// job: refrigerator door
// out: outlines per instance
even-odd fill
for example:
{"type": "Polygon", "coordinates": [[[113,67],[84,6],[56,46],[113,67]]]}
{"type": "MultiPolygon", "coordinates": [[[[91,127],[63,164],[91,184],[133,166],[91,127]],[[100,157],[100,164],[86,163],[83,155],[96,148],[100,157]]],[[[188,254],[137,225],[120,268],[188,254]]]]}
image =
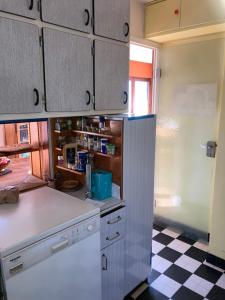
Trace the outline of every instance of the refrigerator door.
{"type": "Polygon", "coordinates": [[[153,219],[153,201],[154,179],[155,142],[155,126],[156,128],[155,115],[136,118],[128,118],[124,120],[124,167],[123,165],[124,198],[126,205],[127,216],[126,231],[125,270],[125,289],[127,294],[148,278],[150,271],[151,246],[153,219]]]}

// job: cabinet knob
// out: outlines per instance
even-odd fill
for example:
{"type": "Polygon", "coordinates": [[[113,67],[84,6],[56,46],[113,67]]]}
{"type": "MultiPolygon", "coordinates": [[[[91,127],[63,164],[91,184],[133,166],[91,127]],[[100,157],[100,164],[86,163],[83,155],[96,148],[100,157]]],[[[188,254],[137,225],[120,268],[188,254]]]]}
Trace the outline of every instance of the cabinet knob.
{"type": "Polygon", "coordinates": [[[39,105],[39,92],[35,87],[34,90],[33,89],[35,99],[34,100],[34,105],[37,106],[39,105]]]}
{"type": "Polygon", "coordinates": [[[88,26],[90,22],[90,13],[88,9],[85,9],[84,12],[85,26],[88,26]]]}
{"type": "Polygon", "coordinates": [[[91,95],[90,91],[87,90],[86,93],[86,105],[90,105],[91,101],[91,95]]]}
{"type": "Polygon", "coordinates": [[[179,9],[175,9],[174,13],[175,15],[179,15],[179,9]]]}
{"type": "Polygon", "coordinates": [[[30,3],[28,7],[29,10],[33,10],[34,2],[34,0],[30,0],[30,3]]]}
{"type": "Polygon", "coordinates": [[[126,38],[129,34],[129,29],[130,31],[129,24],[127,23],[128,22],[124,23],[124,28],[123,29],[124,35],[126,38]]]}
{"type": "Polygon", "coordinates": [[[126,105],[128,101],[128,94],[125,90],[124,93],[123,103],[126,105]]]}

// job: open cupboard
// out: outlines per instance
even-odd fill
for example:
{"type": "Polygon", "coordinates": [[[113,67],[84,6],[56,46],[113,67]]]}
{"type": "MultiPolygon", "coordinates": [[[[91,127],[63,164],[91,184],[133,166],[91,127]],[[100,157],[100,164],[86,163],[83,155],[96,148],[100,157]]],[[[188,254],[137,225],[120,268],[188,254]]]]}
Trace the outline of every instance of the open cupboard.
{"type": "Polygon", "coordinates": [[[63,179],[77,179],[81,184],[85,184],[85,172],[77,171],[75,166],[68,166],[64,149],[66,144],[75,144],[76,150],[88,152],[92,156],[93,160],[94,169],[101,169],[107,171],[112,172],[112,182],[119,186],[121,191],[121,197],[122,195],[122,171],[123,135],[123,123],[121,120],[114,118],[105,118],[105,124],[104,129],[100,130],[99,125],[100,122],[99,117],[75,117],[71,118],[51,119],[51,133],[52,137],[53,159],[54,171],[56,182],[56,187],[59,189],[63,179]],[[101,139],[107,139],[109,143],[115,146],[115,154],[102,153],[100,147],[99,147],[101,139]],[[56,123],[59,121],[65,124],[69,121],[71,124],[71,129],[69,129],[65,126],[64,130],[56,130],[56,123]],[[59,157],[63,157],[63,162],[59,162],[59,157]],[[85,127],[81,123],[85,121],[85,127]],[[96,149],[94,143],[98,144],[96,149]],[[81,124],[79,128],[79,123],[81,124]]]}

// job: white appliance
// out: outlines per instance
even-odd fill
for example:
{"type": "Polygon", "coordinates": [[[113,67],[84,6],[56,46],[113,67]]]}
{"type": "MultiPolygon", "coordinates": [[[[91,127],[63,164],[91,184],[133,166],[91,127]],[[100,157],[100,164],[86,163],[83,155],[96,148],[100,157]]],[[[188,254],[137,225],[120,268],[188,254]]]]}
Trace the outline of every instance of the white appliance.
{"type": "Polygon", "coordinates": [[[5,293],[5,299],[10,300],[101,300],[101,274],[99,216],[95,216],[65,229],[57,233],[35,243],[2,259],[2,270],[3,282],[5,293]]]}

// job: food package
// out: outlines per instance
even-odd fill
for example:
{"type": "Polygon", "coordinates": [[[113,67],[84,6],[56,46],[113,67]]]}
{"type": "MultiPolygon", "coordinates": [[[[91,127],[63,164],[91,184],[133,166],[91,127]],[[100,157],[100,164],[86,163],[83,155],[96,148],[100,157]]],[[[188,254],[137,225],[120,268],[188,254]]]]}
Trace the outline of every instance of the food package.
{"type": "Polygon", "coordinates": [[[8,187],[0,188],[0,204],[13,203],[17,203],[19,200],[19,189],[13,186],[6,186],[8,187]]]}

